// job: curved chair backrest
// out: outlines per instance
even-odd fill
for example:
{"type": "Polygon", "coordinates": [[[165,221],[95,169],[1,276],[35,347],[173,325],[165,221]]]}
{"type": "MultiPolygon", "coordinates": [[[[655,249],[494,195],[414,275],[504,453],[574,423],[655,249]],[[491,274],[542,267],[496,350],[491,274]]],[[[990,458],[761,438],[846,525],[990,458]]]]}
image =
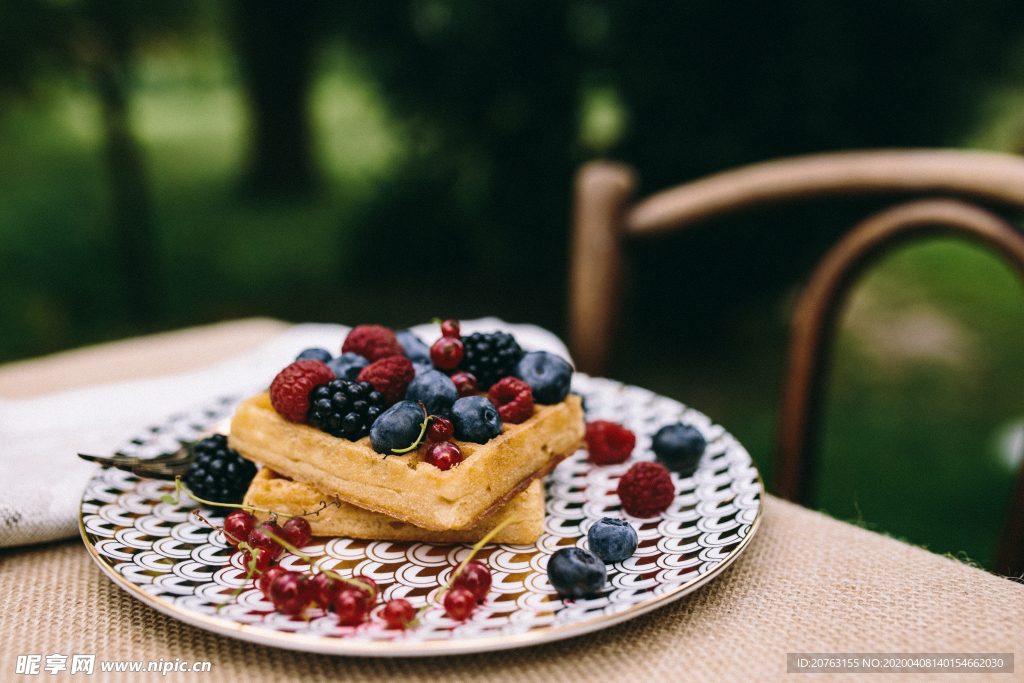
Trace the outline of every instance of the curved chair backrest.
{"type": "MultiPolygon", "coordinates": [[[[582,167],[577,177],[570,279],[570,341],[579,369],[601,375],[607,364],[618,310],[623,239],[690,227],[720,215],[782,201],[840,195],[903,192],[973,198],[1024,210],[1024,159],[1006,154],[939,150],[899,150],[824,154],[765,162],[686,183],[630,205],[636,182],[633,170],[618,164],[595,162],[582,167]]],[[[816,463],[815,441],[826,366],[837,314],[850,284],[869,262],[889,247],[911,237],[950,232],[990,245],[1009,260],[1024,277],[1024,237],[991,212],[962,201],[935,199],[906,203],[874,215],[849,232],[824,258],[805,289],[793,319],[788,363],[777,432],[776,491],[782,498],[807,503],[816,463]]],[[[995,570],[1008,575],[1024,574],[1024,468],[1019,473],[998,549],[995,570]]]]}

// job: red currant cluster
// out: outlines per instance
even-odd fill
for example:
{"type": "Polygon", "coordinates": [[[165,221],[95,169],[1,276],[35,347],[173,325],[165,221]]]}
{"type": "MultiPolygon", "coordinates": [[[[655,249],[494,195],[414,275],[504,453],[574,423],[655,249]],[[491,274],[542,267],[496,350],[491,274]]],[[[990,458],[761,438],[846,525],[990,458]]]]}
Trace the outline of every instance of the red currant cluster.
{"type": "Polygon", "coordinates": [[[303,517],[292,517],[280,526],[275,523],[259,523],[249,511],[237,510],[227,516],[224,523],[224,533],[228,542],[235,547],[243,547],[243,564],[256,579],[257,585],[279,612],[290,615],[298,615],[313,602],[324,608],[335,611],[342,625],[360,625],[377,602],[379,591],[374,581],[367,576],[357,576],[347,582],[322,572],[312,576],[287,570],[279,565],[270,566],[270,562],[278,557],[284,548],[279,540],[294,548],[301,548],[309,542],[311,535],[310,524],[303,517]]]}
{"type": "MultiPolygon", "coordinates": [[[[458,367],[464,357],[464,348],[460,336],[461,332],[459,321],[449,318],[441,323],[442,337],[431,346],[430,353],[431,363],[441,371],[451,371],[458,367]]],[[[476,395],[479,390],[479,384],[477,379],[472,373],[465,371],[460,371],[449,375],[461,398],[476,395]]]]}
{"type": "Polygon", "coordinates": [[[258,523],[252,513],[242,510],[236,510],[225,517],[223,531],[228,543],[237,548],[243,545],[243,564],[247,567],[254,566],[259,573],[263,573],[270,567],[270,563],[282,553],[283,547],[277,540],[278,538],[295,547],[301,547],[307,543],[312,535],[309,523],[302,517],[291,517],[281,527],[275,522],[267,524],[258,523]]]}
{"type": "Polygon", "coordinates": [[[442,337],[431,346],[430,353],[431,362],[438,369],[444,371],[451,371],[458,367],[463,358],[464,350],[460,335],[460,326],[457,320],[449,319],[442,322],[441,327],[442,337]]]}
{"type": "Polygon", "coordinates": [[[426,438],[430,444],[424,456],[424,461],[442,470],[447,470],[463,461],[464,457],[459,446],[451,441],[454,433],[454,424],[446,418],[436,416],[432,416],[431,420],[426,432],[426,438]]]}
{"type": "Polygon", "coordinates": [[[471,615],[478,603],[483,601],[490,589],[492,582],[490,571],[487,566],[478,561],[470,561],[450,582],[450,586],[444,596],[443,603],[447,615],[456,620],[465,620],[471,615]]]}
{"type": "MultiPolygon", "coordinates": [[[[270,564],[284,549],[279,540],[293,548],[301,548],[309,542],[311,535],[310,524],[301,517],[291,517],[282,525],[258,522],[252,512],[237,510],[226,516],[223,531],[228,543],[237,548],[242,548],[244,565],[265,597],[273,603],[276,610],[287,615],[296,616],[313,603],[335,612],[341,625],[357,626],[363,623],[378,601],[380,592],[375,582],[362,574],[346,580],[330,572],[320,572],[311,576],[270,564]]],[[[465,620],[471,615],[477,604],[485,599],[492,582],[489,568],[477,561],[470,561],[455,575],[444,595],[443,604],[446,614],[454,620],[465,620]]],[[[405,629],[416,620],[417,612],[408,600],[397,598],[389,601],[380,613],[390,629],[405,629]]]]}

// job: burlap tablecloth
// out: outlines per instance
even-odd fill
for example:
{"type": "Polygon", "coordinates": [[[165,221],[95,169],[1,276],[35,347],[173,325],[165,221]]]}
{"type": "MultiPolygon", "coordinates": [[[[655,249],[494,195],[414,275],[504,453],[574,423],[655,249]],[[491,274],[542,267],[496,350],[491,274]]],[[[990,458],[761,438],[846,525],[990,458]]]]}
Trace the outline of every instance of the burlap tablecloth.
{"type": "MultiPolygon", "coordinates": [[[[0,680],[33,680],[14,673],[18,654],[97,654],[97,660],[182,660],[212,662],[210,673],[168,674],[168,680],[248,681],[573,681],[746,681],[800,679],[805,675],[786,673],[786,652],[1024,652],[1024,586],[768,496],[761,530],[738,561],[714,582],[666,607],[604,631],[556,643],[499,653],[427,659],[362,659],[313,655],[257,646],[204,632],[161,615],[125,594],[99,572],[78,540],[0,552],[0,680]]],[[[80,384],[112,378],[93,369],[116,365],[119,372],[145,376],[169,357],[180,358],[184,369],[219,360],[247,344],[255,345],[284,329],[274,321],[242,322],[121,343],[0,368],[0,396],[28,396],[70,386],[60,368],[75,367],[74,381],[80,384]],[[133,371],[126,359],[139,361],[133,371]],[[217,337],[231,342],[218,347],[217,337]]],[[[810,680],[1024,680],[1024,663],[1017,663],[1016,674],[814,674],[810,680]]],[[[78,675],[40,673],[39,678],[77,680],[78,675]]],[[[146,680],[146,674],[122,674],[124,680],[146,680]]]]}

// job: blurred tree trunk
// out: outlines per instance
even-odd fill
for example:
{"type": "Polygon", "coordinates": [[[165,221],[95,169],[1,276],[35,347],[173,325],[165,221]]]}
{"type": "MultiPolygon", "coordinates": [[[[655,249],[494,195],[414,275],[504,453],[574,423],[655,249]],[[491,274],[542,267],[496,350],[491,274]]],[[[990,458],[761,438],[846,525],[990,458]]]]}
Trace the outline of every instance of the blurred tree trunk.
{"type": "Polygon", "coordinates": [[[158,294],[158,258],[152,197],[149,178],[142,151],[132,131],[129,113],[128,86],[133,57],[130,8],[128,0],[96,0],[88,6],[87,14],[91,20],[85,27],[85,62],[98,93],[102,109],[106,146],[105,152],[110,181],[112,222],[118,265],[123,281],[124,303],[133,320],[150,321],[157,319],[160,300],[158,294]]]}
{"type": "Polygon", "coordinates": [[[307,97],[312,75],[312,58],[317,36],[318,3],[314,0],[294,0],[288,3],[277,0],[237,0],[234,4],[236,48],[251,104],[252,132],[249,163],[244,190],[255,197],[301,195],[310,192],[316,188],[315,167],[312,151],[307,97]]]}

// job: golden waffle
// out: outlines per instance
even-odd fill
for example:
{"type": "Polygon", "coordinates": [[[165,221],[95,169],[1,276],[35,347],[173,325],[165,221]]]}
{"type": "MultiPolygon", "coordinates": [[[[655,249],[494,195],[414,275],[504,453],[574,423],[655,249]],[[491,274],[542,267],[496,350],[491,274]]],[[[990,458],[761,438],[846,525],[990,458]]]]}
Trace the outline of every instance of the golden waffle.
{"type": "Polygon", "coordinates": [[[427,529],[439,531],[469,529],[523,491],[533,479],[543,477],[580,446],[585,430],[580,396],[571,394],[559,404],[535,407],[534,416],[521,424],[504,424],[502,433],[484,445],[457,441],[465,461],[445,472],[423,461],[427,445],[405,456],[383,456],[372,449],[368,436],[355,442],[331,436],[310,426],[288,422],[273,410],[267,392],[243,401],[232,420],[229,445],[247,458],[299,482],[307,483],[346,502],[427,529]]]}
{"type": "MultiPolygon", "coordinates": [[[[364,539],[399,541],[419,541],[443,543],[472,543],[481,539],[496,526],[513,514],[517,520],[502,528],[491,541],[496,543],[533,544],[543,531],[545,511],[543,485],[539,480],[533,480],[528,487],[491,515],[469,530],[432,531],[340,501],[310,485],[284,478],[267,468],[262,468],[254,479],[245,497],[245,504],[286,514],[302,514],[323,508],[319,514],[306,516],[314,536],[341,536],[364,539]]],[[[260,519],[266,519],[267,515],[259,514],[260,519]]]]}

